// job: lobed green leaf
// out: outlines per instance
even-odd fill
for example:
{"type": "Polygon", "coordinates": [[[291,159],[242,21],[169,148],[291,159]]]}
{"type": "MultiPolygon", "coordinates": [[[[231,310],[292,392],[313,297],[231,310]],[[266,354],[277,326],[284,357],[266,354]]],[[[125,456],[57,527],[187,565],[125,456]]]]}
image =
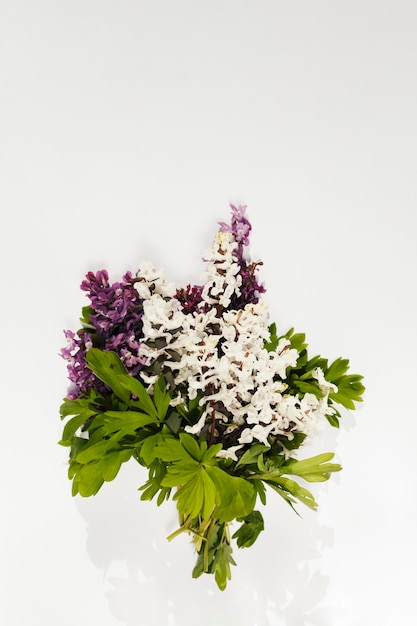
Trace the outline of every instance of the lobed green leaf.
{"type": "Polygon", "coordinates": [[[248,547],[252,546],[255,542],[259,535],[264,529],[264,520],[262,514],[258,511],[254,510],[244,518],[239,519],[239,521],[243,522],[237,531],[233,534],[232,538],[236,539],[239,548],[248,547]]]}
{"type": "Polygon", "coordinates": [[[157,381],[154,385],[153,394],[153,399],[157,412],[158,416],[160,420],[164,420],[170,403],[171,397],[167,390],[165,380],[163,376],[160,376],[157,381]]]}
{"type": "Polygon", "coordinates": [[[226,522],[231,521],[236,518],[244,517],[252,512],[255,505],[257,493],[253,484],[244,478],[233,476],[229,474],[220,468],[215,467],[207,467],[206,470],[213,482],[216,488],[217,495],[215,515],[221,522],[226,522]]]}
{"type": "Polygon", "coordinates": [[[116,353],[111,351],[104,351],[93,347],[86,353],[86,361],[88,366],[99,379],[112,389],[114,393],[118,396],[126,406],[130,400],[130,396],[129,392],[121,383],[121,379],[128,376],[122,362],[116,353]]]}
{"type": "Polygon", "coordinates": [[[130,393],[136,396],[138,399],[131,402],[131,406],[139,409],[151,416],[157,421],[159,420],[159,414],[153,402],[151,397],[142,383],[131,375],[126,375],[120,379],[120,384],[126,392],[129,392],[129,400],[130,398],[130,393]]]}

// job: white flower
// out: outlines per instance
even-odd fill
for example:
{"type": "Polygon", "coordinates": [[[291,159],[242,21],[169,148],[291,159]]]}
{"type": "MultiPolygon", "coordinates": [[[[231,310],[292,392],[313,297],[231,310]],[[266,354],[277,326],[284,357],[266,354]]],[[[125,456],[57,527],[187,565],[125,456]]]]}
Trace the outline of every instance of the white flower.
{"type": "MultiPolygon", "coordinates": [[[[151,264],[144,264],[139,274],[138,292],[143,294],[143,336],[139,355],[146,358],[149,366],[158,358],[170,369],[177,389],[177,396],[171,402],[172,407],[181,402],[178,389],[186,395],[185,401],[200,397],[201,415],[196,424],[185,426],[186,432],[199,436],[209,416],[225,424],[224,438],[237,428],[243,428],[236,446],[224,447],[218,456],[236,460],[236,450],[255,441],[268,445],[268,436],[282,435],[291,439],[294,432],[311,433],[324,415],[332,410],[328,405],[328,394],[333,385],[325,380],[322,370],[318,368],[313,374],[325,395],[320,401],[312,394],[305,394],[301,400],[297,395],[285,394],[287,369],[296,365],[299,354],[285,337],[280,339],[275,351],[267,351],[263,344],[270,339],[268,307],[264,301],[247,305],[242,309],[219,312],[217,306],[210,306],[207,310],[185,314],[178,300],[170,295],[161,272],[157,272],[151,264]],[[221,403],[222,409],[213,413],[213,403],[221,403]]],[[[240,281],[239,266],[233,253],[237,246],[229,232],[221,232],[217,237],[206,260],[205,279],[202,292],[203,302],[229,306],[232,296],[240,294],[240,281]]],[[[153,386],[156,375],[147,376],[144,370],[141,375],[145,383],[153,386]]]]}
{"type": "Polygon", "coordinates": [[[140,269],[137,273],[137,277],[139,280],[135,283],[135,287],[140,297],[145,300],[149,298],[153,294],[158,294],[165,297],[173,297],[176,291],[175,286],[171,283],[166,283],[163,270],[156,270],[152,263],[146,261],[141,263],[140,269]]]}
{"type": "Polygon", "coordinates": [[[242,444],[248,443],[252,443],[253,439],[256,439],[265,445],[271,447],[267,439],[267,438],[271,430],[272,430],[271,425],[265,426],[258,424],[251,429],[244,429],[238,441],[242,444]]]}
{"type": "Polygon", "coordinates": [[[240,437],[239,438],[239,442],[242,444],[248,444],[252,443],[253,439],[253,434],[252,429],[248,428],[245,428],[242,432],[240,437]]]}
{"type": "Polygon", "coordinates": [[[216,457],[220,458],[229,459],[236,461],[239,459],[236,455],[236,451],[242,448],[243,444],[240,445],[232,446],[228,448],[224,449],[224,448],[219,451],[216,455],[216,457]]]}
{"type": "Polygon", "coordinates": [[[233,253],[237,246],[230,232],[218,232],[216,239],[207,253],[205,270],[204,275],[204,284],[202,294],[202,299],[209,304],[213,304],[218,303],[225,307],[229,307],[233,294],[240,295],[240,288],[241,283],[240,266],[236,258],[233,253]]]}
{"type": "Polygon", "coordinates": [[[205,410],[196,424],[192,426],[185,426],[185,431],[191,434],[199,434],[199,433],[205,424],[207,413],[205,410]]]}
{"type": "Polygon", "coordinates": [[[294,367],[296,364],[299,355],[298,354],[297,350],[288,347],[292,344],[288,340],[282,337],[279,342],[275,353],[273,353],[276,360],[276,364],[277,372],[281,379],[286,379],[286,371],[287,367],[294,367]]]}
{"type": "Polygon", "coordinates": [[[337,392],[338,389],[336,385],[330,382],[325,379],[323,370],[321,368],[317,367],[312,373],[313,378],[314,378],[318,381],[320,389],[325,393],[327,393],[331,391],[332,390],[336,392],[337,392]]]}

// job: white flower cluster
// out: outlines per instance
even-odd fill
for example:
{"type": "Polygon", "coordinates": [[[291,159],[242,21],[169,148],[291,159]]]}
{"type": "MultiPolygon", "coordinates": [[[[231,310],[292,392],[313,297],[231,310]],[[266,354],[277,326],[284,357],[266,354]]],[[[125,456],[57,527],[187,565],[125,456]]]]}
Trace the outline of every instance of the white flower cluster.
{"type": "Polygon", "coordinates": [[[202,296],[203,300],[211,305],[218,304],[224,307],[228,307],[233,294],[240,296],[241,277],[239,273],[240,267],[233,253],[236,249],[238,245],[233,238],[232,233],[228,231],[223,232],[219,231],[215,240],[212,245],[207,261],[202,296]]]}
{"type": "MultiPolygon", "coordinates": [[[[203,302],[210,306],[201,306],[201,311],[186,314],[159,272],[149,264],[143,264],[138,276],[137,288],[143,300],[143,337],[141,341],[140,356],[145,358],[150,367],[158,358],[172,373],[175,384],[180,391],[171,402],[175,405],[201,396],[200,405],[204,409],[196,425],[185,427],[186,431],[196,435],[204,431],[216,441],[220,438],[224,446],[218,455],[236,460],[236,451],[255,441],[268,445],[269,435],[281,435],[291,440],[294,432],[310,434],[325,415],[333,412],[328,403],[328,394],[333,386],[325,380],[322,370],[317,368],[315,376],[324,395],[320,400],[310,392],[301,397],[286,393],[287,386],[285,382],[287,368],[295,366],[299,355],[287,339],[281,338],[275,351],[268,351],[264,346],[270,337],[267,306],[263,301],[247,305],[241,310],[222,310],[228,306],[232,294],[240,295],[239,266],[233,253],[235,246],[230,233],[220,232],[212,249],[206,267],[203,302]]],[[[141,373],[144,382],[152,386],[158,376],[146,374],[146,367],[141,373]]]]}

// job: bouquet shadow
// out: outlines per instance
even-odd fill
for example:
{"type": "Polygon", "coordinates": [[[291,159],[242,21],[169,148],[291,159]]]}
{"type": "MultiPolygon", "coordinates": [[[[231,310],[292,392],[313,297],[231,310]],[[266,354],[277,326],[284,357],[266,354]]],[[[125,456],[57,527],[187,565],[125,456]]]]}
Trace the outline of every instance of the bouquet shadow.
{"type": "Polygon", "coordinates": [[[221,626],[237,621],[253,626],[324,626],[329,612],[335,619],[337,608],[324,606],[329,579],[317,566],[319,557],[334,544],[334,531],[322,524],[317,513],[307,510],[301,512],[303,517],[298,517],[281,501],[270,501],[263,511],[265,519],[265,531],[257,542],[257,551],[235,549],[235,557],[239,567],[233,568],[233,577],[225,593],[220,592],[210,575],[196,580],[191,579],[190,571],[195,561],[190,537],[185,533],[168,542],[166,538],[177,525],[177,512],[174,502],[166,503],[159,509],[141,501],[132,484],[138,484],[138,469],[134,465],[119,474],[117,488],[112,484],[94,499],[76,499],[77,507],[87,524],[87,550],[92,563],[103,572],[103,585],[111,614],[125,626],[186,626],[194,624],[197,614],[200,626],[221,626]]]}

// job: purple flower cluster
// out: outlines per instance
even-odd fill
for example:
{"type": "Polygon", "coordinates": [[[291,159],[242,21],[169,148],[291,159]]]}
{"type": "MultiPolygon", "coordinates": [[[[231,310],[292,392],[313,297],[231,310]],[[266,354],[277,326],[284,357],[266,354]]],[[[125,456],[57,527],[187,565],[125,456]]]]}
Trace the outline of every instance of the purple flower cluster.
{"type": "Polygon", "coordinates": [[[200,304],[202,301],[202,286],[194,285],[195,286],[187,285],[186,288],[177,289],[175,296],[180,303],[183,311],[185,314],[192,313],[198,311],[200,304]]]}
{"type": "Polygon", "coordinates": [[[259,300],[259,295],[266,291],[263,285],[259,284],[256,274],[257,267],[263,264],[260,262],[255,262],[247,263],[242,257],[240,260],[240,270],[239,272],[242,279],[242,283],[240,287],[241,292],[240,296],[232,295],[230,307],[233,310],[243,309],[248,304],[256,304],[259,300]]]}
{"type": "Polygon", "coordinates": [[[61,350],[61,356],[68,361],[68,370],[69,378],[73,385],[67,396],[70,400],[82,396],[90,387],[101,393],[106,389],[102,384],[93,374],[86,364],[85,357],[87,350],[94,345],[108,351],[115,351],[124,363],[128,372],[135,376],[143,367],[146,362],[139,356],[140,340],[142,328],[141,319],[143,311],[143,302],[134,286],[135,280],[129,271],[124,275],[122,281],[110,284],[107,271],[102,269],[95,274],[90,271],[81,285],[81,289],[87,293],[91,303],[86,328],[79,331],[76,335],[70,331],[64,331],[69,345],[61,350]]]}
{"type": "Polygon", "coordinates": [[[235,252],[240,266],[240,274],[242,281],[240,289],[241,293],[240,296],[232,296],[230,307],[233,310],[238,310],[243,308],[248,304],[256,304],[259,300],[259,295],[267,290],[259,283],[256,275],[256,271],[261,262],[247,262],[244,257],[244,248],[249,245],[249,237],[252,227],[246,216],[246,205],[240,205],[237,207],[230,205],[232,212],[232,217],[230,225],[223,222],[219,223],[221,232],[231,232],[235,240],[238,244],[238,248],[235,252]]]}
{"type": "Polygon", "coordinates": [[[105,385],[98,380],[87,366],[85,357],[88,350],[92,345],[92,337],[90,333],[82,330],[76,334],[70,330],[66,330],[64,333],[67,340],[67,346],[61,349],[60,354],[68,363],[68,377],[72,384],[71,388],[67,391],[67,398],[73,400],[87,393],[92,388],[101,393],[105,392],[105,385]]]}
{"type": "Polygon", "coordinates": [[[231,232],[235,240],[238,244],[237,255],[240,259],[243,255],[243,247],[249,245],[249,236],[252,227],[245,215],[247,206],[245,205],[240,205],[237,207],[230,205],[232,212],[231,224],[227,224],[224,222],[219,222],[220,230],[222,232],[231,232]]]}

